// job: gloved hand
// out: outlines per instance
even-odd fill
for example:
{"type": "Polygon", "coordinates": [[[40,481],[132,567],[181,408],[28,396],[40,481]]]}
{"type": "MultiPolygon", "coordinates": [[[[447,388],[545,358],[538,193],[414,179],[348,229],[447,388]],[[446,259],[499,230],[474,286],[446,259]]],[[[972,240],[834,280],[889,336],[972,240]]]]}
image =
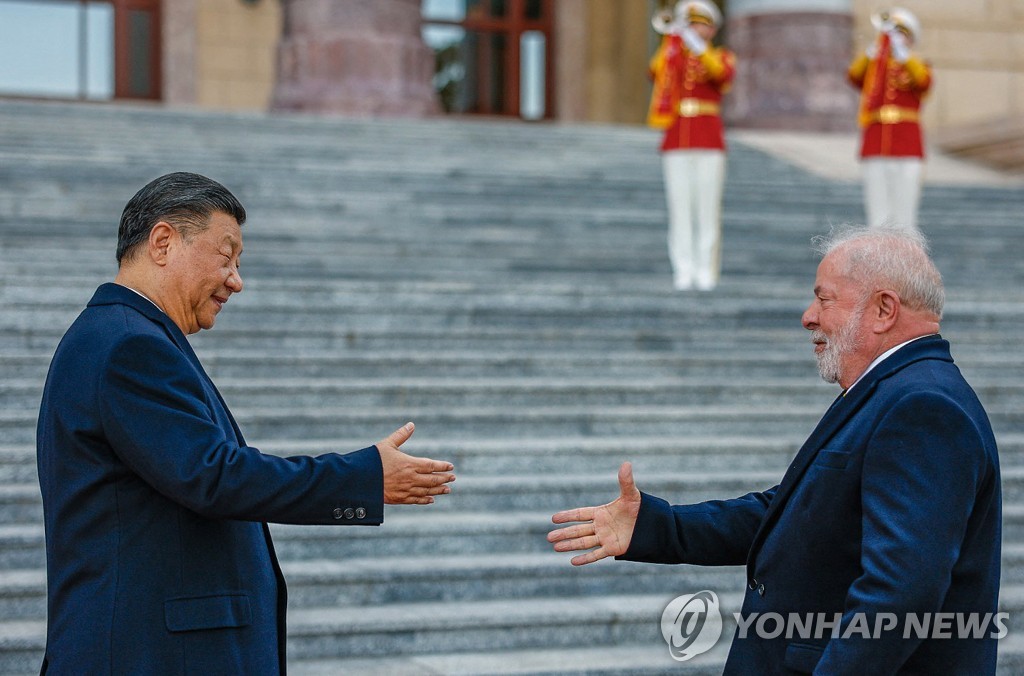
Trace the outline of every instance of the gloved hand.
{"type": "Polygon", "coordinates": [[[681,29],[681,36],[687,48],[693,55],[698,56],[702,55],[707,49],[707,42],[699,36],[693,29],[688,26],[681,29]]]}
{"type": "Polygon", "coordinates": [[[906,63],[910,56],[910,49],[905,35],[901,32],[897,30],[893,30],[889,34],[892,54],[894,59],[901,64],[906,63]]]}

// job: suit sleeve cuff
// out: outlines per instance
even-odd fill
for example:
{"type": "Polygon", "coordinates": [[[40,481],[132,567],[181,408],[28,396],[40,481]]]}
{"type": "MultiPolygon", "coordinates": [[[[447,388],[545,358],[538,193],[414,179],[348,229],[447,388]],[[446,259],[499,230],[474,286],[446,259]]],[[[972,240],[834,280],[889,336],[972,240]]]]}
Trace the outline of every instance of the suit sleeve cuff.
{"type": "Polygon", "coordinates": [[[666,519],[672,520],[671,507],[668,502],[660,498],[641,492],[641,507],[634,528],[629,547],[625,553],[615,558],[619,560],[650,562],[661,562],[665,555],[661,534],[666,525],[666,519]]]}
{"type": "Polygon", "coordinates": [[[381,525],[384,519],[383,482],[383,470],[379,452],[375,445],[337,457],[349,468],[344,488],[336,497],[331,515],[335,523],[341,525],[381,525]]]}

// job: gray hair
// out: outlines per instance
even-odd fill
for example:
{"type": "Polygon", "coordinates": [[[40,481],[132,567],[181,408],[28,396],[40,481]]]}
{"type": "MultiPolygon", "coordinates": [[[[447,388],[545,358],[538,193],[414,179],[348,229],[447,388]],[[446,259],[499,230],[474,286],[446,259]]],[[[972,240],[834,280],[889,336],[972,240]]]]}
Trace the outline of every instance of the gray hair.
{"type": "Polygon", "coordinates": [[[119,225],[116,258],[119,264],[131,261],[147,239],[154,226],[161,220],[168,221],[188,242],[195,235],[209,228],[209,219],[214,212],[223,212],[233,217],[240,227],[246,221],[245,209],[234,195],[220,183],[201,175],[187,172],[175,172],[155,179],[138,191],[126,205],[119,225]]]}
{"type": "Polygon", "coordinates": [[[889,288],[898,295],[903,305],[912,310],[928,310],[941,319],[945,297],[941,275],[929,255],[927,241],[921,233],[887,226],[870,228],[859,226],[834,227],[828,235],[812,237],[812,243],[822,258],[842,248],[844,255],[842,273],[861,284],[867,294],[882,288],[889,288]]]}

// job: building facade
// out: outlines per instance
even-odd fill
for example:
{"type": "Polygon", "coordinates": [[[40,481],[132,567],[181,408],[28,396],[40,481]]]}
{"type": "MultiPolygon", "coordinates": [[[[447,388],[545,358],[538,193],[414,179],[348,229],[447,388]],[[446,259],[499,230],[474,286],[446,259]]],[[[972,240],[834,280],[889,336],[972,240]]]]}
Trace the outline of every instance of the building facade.
{"type": "MultiPolygon", "coordinates": [[[[97,101],[138,100],[222,110],[302,110],[355,115],[492,115],[523,119],[642,124],[650,91],[646,65],[659,40],[649,21],[665,0],[0,0],[0,95],[97,101]]],[[[871,40],[870,14],[881,7],[872,0],[719,0],[727,22],[720,36],[740,57],[736,83],[727,100],[726,116],[733,126],[785,129],[853,129],[856,94],[844,84],[845,63],[871,40]]],[[[925,126],[934,130],[984,124],[1024,116],[1024,0],[898,0],[919,17],[924,30],[918,49],[933,65],[935,85],[924,113],[925,126]]]]}

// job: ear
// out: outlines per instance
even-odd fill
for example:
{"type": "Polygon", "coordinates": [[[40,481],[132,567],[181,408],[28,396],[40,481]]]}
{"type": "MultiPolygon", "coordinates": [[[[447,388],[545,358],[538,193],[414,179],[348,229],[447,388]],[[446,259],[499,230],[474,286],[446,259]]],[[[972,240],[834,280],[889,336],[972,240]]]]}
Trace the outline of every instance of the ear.
{"type": "Polygon", "coordinates": [[[876,299],[872,305],[873,309],[876,314],[874,324],[874,333],[879,334],[886,333],[892,329],[898,321],[901,309],[901,301],[898,295],[889,289],[876,292],[876,299]]]}
{"type": "Polygon", "coordinates": [[[155,264],[162,266],[167,266],[170,249],[175,242],[179,235],[176,229],[168,223],[164,221],[160,221],[151,229],[148,240],[148,254],[155,264]]]}

